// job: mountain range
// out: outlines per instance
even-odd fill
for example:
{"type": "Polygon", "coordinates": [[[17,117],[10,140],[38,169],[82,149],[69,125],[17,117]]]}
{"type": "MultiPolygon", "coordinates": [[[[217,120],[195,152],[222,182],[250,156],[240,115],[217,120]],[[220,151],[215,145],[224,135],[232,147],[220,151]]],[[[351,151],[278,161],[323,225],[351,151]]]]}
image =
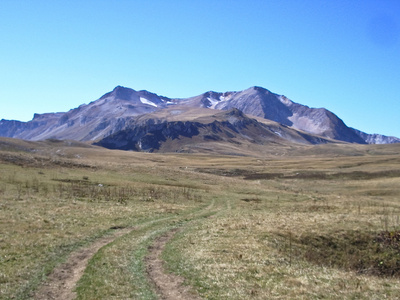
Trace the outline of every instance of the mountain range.
{"type": "Polygon", "coordinates": [[[349,127],[335,114],[323,108],[312,108],[294,102],[282,95],[275,94],[262,87],[252,87],[242,91],[221,93],[210,91],[194,97],[181,99],[164,97],[147,91],[138,91],[118,85],[113,91],[107,93],[98,99],[88,104],[84,104],[67,112],[36,114],[31,121],[25,122],[4,119],[0,121],[0,136],[29,140],[66,139],[81,141],[89,141],[108,148],[142,151],[183,151],[189,147],[196,147],[201,144],[214,143],[228,143],[232,145],[280,143],[285,144],[289,143],[312,144],[347,142],[347,143],[372,144],[399,143],[400,139],[377,134],[368,134],[349,127]]]}

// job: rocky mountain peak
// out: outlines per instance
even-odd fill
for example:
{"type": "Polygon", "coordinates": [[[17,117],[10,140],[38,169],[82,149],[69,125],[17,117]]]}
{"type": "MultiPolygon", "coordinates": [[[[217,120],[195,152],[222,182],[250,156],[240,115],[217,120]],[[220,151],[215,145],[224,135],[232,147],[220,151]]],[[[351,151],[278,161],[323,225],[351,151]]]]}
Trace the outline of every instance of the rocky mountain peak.
{"type": "Polygon", "coordinates": [[[131,100],[133,97],[134,94],[135,96],[137,92],[135,90],[121,86],[116,86],[112,91],[105,94],[98,100],[103,99],[110,97],[112,97],[123,100],[131,100]]]}
{"type": "Polygon", "coordinates": [[[134,97],[133,96],[137,94],[137,93],[135,90],[128,88],[120,86],[117,86],[113,91],[112,93],[116,96],[114,97],[123,100],[130,100],[134,97]]]}
{"type": "Polygon", "coordinates": [[[203,95],[204,97],[208,97],[215,98],[215,99],[220,97],[221,93],[220,93],[213,91],[207,91],[209,92],[205,92],[203,95]]]}
{"type": "Polygon", "coordinates": [[[242,111],[236,108],[231,108],[233,109],[228,110],[225,115],[228,116],[232,116],[240,118],[244,118],[246,117],[242,111]]]}
{"type": "Polygon", "coordinates": [[[258,86],[253,86],[246,90],[246,91],[259,93],[268,94],[273,94],[272,92],[265,88],[258,86]]]}

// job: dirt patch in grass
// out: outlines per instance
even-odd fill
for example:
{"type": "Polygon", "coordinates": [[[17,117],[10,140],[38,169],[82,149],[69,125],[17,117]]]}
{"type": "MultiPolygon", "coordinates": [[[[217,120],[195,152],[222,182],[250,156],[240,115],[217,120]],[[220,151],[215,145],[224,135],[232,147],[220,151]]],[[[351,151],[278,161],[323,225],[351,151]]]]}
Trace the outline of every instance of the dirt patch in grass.
{"type": "Polygon", "coordinates": [[[165,272],[163,264],[165,264],[161,258],[161,254],[165,247],[167,243],[174,235],[177,231],[177,229],[174,230],[170,231],[165,235],[159,237],[149,249],[150,253],[146,258],[146,267],[148,275],[150,279],[154,284],[159,295],[161,299],[170,300],[176,300],[199,299],[195,294],[190,293],[189,289],[183,286],[183,278],[176,275],[165,272]]]}
{"type": "Polygon", "coordinates": [[[83,274],[89,260],[99,249],[115,240],[116,238],[128,233],[134,229],[132,228],[128,228],[114,227],[116,228],[110,228],[116,230],[113,235],[101,238],[86,248],[81,249],[71,254],[65,263],[62,264],[58,267],[49,275],[47,280],[35,294],[34,299],[42,300],[49,299],[70,300],[75,298],[76,294],[74,291],[76,284],[83,274]]]}
{"type": "Polygon", "coordinates": [[[299,248],[295,252],[309,261],[317,264],[340,268],[355,271],[360,274],[372,275],[383,277],[400,277],[400,231],[383,231],[379,233],[356,231],[344,231],[342,232],[337,232],[328,236],[316,235],[306,235],[297,239],[293,238],[293,243],[299,244],[299,248]]]}

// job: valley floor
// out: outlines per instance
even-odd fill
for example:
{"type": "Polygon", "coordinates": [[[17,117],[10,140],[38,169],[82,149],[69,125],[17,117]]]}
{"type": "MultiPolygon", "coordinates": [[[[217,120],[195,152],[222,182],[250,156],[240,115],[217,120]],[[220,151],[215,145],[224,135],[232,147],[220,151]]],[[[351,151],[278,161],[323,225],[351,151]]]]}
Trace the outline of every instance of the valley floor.
{"type": "Polygon", "coordinates": [[[8,140],[0,145],[0,299],[7,299],[152,299],[167,298],[171,292],[174,299],[311,299],[400,299],[400,200],[398,192],[400,185],[400,146],[324,145],[285,150],[284,154],[256,157],[191,154],[152,154],[106,150],[101,148],[57,141],[32,143],[14,140],[8,140]],[[75,268],[70,263],[74,256],[82,270],[73,281],[57,282],[62,286],[69,285],[67,293],[56,294],[54,274],[75,268]],[[164,291],[163,281],[177,281],[164,291]]]}

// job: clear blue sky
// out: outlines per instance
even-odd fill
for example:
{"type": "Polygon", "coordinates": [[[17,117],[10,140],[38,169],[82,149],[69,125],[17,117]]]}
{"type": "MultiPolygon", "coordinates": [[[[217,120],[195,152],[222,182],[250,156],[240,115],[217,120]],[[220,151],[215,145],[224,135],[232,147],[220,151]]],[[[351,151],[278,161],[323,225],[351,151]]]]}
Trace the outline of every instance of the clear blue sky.
{"type": "Polygon", "coordinates": [[[47,0],[0,0],[0,119],[31,120],[34,113],[65,111],[95,100],[118,85],[140,90],[144,89],[169,97],[189,97],[211,90],[220,92],[242,90],[255,85],[262,86],[276,93],[285,95],[293,101],[313,107],[324,107],[334,112],[348,125],[369,133],[378,133],[400,137],[400,0],[394,0],[207,0],[83,0],[77,1],[47,0]]]}

